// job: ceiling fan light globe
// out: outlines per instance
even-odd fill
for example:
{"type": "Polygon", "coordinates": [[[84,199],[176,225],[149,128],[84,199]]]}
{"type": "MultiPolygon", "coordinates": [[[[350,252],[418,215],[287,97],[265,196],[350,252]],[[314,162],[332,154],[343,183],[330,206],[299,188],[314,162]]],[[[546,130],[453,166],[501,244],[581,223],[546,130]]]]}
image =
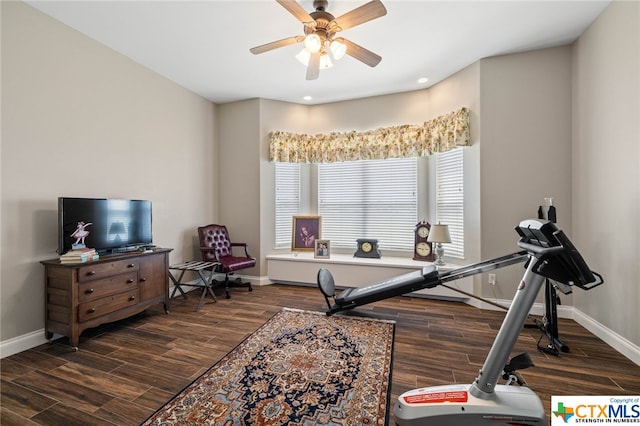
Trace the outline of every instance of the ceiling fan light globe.
{"type": "Polygon", "coordinates": [[[322,54],[320,60],[320,69],[327,69],[333,67],[333,64],[328,54],[324,53],[326,54],[322,54]]]}
{"type": "Polygon", "coordinates": [[[322,42],[320,38],[317,34],[313,33],[308,35],[307,35],[304,42],[306,50],[310,53],[314,53],[318,52],[321,48],[322,46],[322,42]]]}
{"type": "Polygon", "coordinates": [[[333,40],[330,45],[330,49],[332,53],[335,60],[339,60],[340,59],[345,55],[347,50],[347,46],[343,43],[337,40],[333,40]]]}

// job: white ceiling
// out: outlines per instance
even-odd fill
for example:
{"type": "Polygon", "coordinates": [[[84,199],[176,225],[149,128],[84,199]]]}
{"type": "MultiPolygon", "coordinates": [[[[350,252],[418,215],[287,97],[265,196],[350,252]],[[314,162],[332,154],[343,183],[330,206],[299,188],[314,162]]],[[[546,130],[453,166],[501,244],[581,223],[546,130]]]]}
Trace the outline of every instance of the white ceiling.
{"type": "MultiPolygon", "coordinates": [[[[373,69],[347,55],[330,69],[321,71],[318,80],[306,81],[304,67],[294,57],[302,45],[292,45],[258,55],[248,52],[251,47],[303,33],[302,24],[274,0],[130,1],[64,1],[46,0],[27,3],[184,87],[216,103],[224,103],[257,97],[298,103],[317,104],[420,89],[434,84],[482,58],[572,43],[608,5],[610,0],[460,1],[383,0],[388,15],[344,31],[340,35],[382,56],[382,62],[373,69]],[[429,77],[428,83],[421,85],[416,82],[419,77],[429,77]],[[303,101],[305,95],[313,96],[311,101],[303,101]]],[[[338,17],[368,0],[330,0],[327,11],[338,17]]],[[[313,11],[313,0],[300,0],[302,7],[309,12],[313,11]]]]}

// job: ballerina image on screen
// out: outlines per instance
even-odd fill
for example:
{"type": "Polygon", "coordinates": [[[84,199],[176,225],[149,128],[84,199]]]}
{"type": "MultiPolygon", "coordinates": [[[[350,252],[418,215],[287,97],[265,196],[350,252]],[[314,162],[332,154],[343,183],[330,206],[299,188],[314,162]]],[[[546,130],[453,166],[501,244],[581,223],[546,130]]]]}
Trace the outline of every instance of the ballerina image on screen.
{"type": "Polygon", "coordinates": [[[71,235],[71,237],[76,238],[76,242],[72,244],[72,248],[81,248],[85,247],[85,238],[91,233],[85,229],[92,224],[91,222],[87,223],[80,221],[77,225],[76,229],[71,235]]]}

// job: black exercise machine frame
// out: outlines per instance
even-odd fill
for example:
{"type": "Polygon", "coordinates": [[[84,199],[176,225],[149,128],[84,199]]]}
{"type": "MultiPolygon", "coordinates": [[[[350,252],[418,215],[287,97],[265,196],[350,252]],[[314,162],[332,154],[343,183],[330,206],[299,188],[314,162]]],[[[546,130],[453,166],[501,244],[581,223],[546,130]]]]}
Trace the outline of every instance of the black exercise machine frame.
{"type": "MultiPolygon", "coordinates": [[[[570,348],[560,339],[558,328],[557,306],[561,304],[557,289],[566,294],[571,294],[573,289],[569,286],[554,282],[548,278],[545,279],[544,300],[545,313],[541,321],[534,318],[534,324],[525,324],[524,328],[538,328],[547,339],[547,346],[540,345],[543,337],[542,335],[537,343],[537,350],[551,355],[558,356],[561,351],[566,353],[570,352],[570,348]]],[[[538,219],[546,219],[551,222],[556,223],[557,213],[555,206],[549,205],[546,212],[542,205],[538,207],[538,219]]]]}
{"type": "Polygon", "coordinates": [[[456,288],[445,284],[447,282],[452,281],[501,268],[526,261],[529,256],[527,251],[521,251],[484,261],[441,273],[433,266],[425,266],[419,271],[415,271],[361,288],[346,288],[339,295],[335,296],[335,286],[328,270],[322,267],[318,272],[318,285],[324,297],[329,309],[326,313],[329,317],[335,313],[348,310],[377,301],[400,295],[408,294],[419,290],[432,288],[441,285],[451,290],[479,300],[505,310],[509,308],[456,288]],[[368,289],[378,289],[382,283],[392,287],[392,282],[404,281],[408,279],[414,279],[413,285],[409,287],[393,288],[378,297],[349,299],[349,297],[368,289]],[[335,300],[333,305],[330,299],[335,300]]]}
{"type": "Polygon", "coordinates": [[[326,268],[321,268],[317,275],[317,282],[328,306],[327,316],[377,301],[414,292],[423,289],[429,289],[441,285],[452,290],[506,310],[508,308],[480,297],[445,284],[445,283],[519,263],[531,260],[532,256],[538,256],[544,248],[544,255],[539,259],[534,272],[543,276],[548,280],[553,280],[568,286],[575,285],[583,289],[588,290],[603,283],[602,276],[589,270],[582,258],[565,234],[549,221],[532,219],[523,221],[515,229],[521,238],[517,245],[523,250],[507,255],[484,261],[441,273],[433,266],[425,266],[420,270],[397,276],[365,287],[344,289],[337,297],[335,291],[335,283],[331,274],[326,268]]]}

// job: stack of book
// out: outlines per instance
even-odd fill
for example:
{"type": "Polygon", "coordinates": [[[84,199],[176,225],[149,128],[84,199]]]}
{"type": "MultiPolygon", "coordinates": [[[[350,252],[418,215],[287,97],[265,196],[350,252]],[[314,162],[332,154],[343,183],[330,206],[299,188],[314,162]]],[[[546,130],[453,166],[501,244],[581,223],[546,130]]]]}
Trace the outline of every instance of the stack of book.
{"type": "Polygon", "coordinates": [[[94,248],[79,248],[77,249],[73,249],[64,254],[60,256],[60,263],[82,263],[99,259],[99,255],[94,248]]]}

